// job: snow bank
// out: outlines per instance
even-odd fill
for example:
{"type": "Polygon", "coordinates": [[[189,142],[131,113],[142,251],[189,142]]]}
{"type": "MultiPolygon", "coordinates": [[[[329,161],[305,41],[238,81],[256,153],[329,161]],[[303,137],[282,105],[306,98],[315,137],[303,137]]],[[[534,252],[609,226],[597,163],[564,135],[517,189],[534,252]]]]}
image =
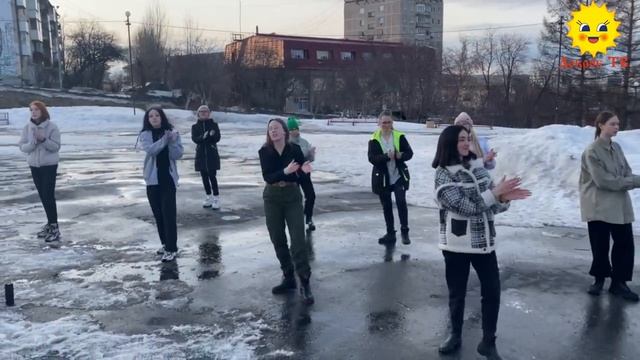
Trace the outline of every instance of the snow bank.
{"type": "MultiPolygon", "coordinates": [[[[477,128],[479,135],[487,138],[498,153],[497,167],[493,172],[495,179],[505,175],[522,177],[525,185],[534,193],[530,199],[514,203],[508,212],[499,216],[497,221],[502,224],[525,226],[557,225],[561,226],[584,227],[580,220],[578,196],[578,183],[581,153],[593,139],[594,129],[590,127],[555,125],[537,129],[477,128]]],[[[327,124],[327,120],[313,120],[305,119],[301,121],[302,135],[318,148],[315,169],[335,174],[346,183],[369,189],[371,167],[367,159],[367,143],[377,124],[360,124],[353,126],[349,123],[327,124]]],[[[142,112],[134,116],[130,108],[116,107],[52,107],[51,116],[58,123],[64,135],[63,152],[107,148],[131,148],[142,122],[142,112]]],[[[424,125],[396,122],[395,127],[405,133],[416,155],[408,164],[412,175],[412,185],[407,198],[412,205],[434,207],[433,191],[434,173],[431,164],[441,129],[427,129],[424,125]]],[[[265,114],[242,114],[214,112],[213,117],[219,122],[223,136],[219,149],[224,154],[251,159],[257,159],[258,148],[264,143],[268,119],[278,116],[265,114]]],[[[621,131],[615,140],[622,146],[632,168],[640,174],[640,131],[621,131]]],[[[167,114],[183,135],[183,142],[188,143],[189,129],[195,118],[192,111],[178,110],[167,110],[167,114]]],[[[28,118],[28,109],[8,109],[12,120],[10,127],[14,130],[21,128],[28,118]]],[[[636,213],[640,215],[640,192],[631,191],[636,213]]],[[[15,151],[0,146],[0,156],[19,156],[15,151]]],[[[11,137],[0,136],[0,144],[17,141],[12,133],[11,137]]]]}

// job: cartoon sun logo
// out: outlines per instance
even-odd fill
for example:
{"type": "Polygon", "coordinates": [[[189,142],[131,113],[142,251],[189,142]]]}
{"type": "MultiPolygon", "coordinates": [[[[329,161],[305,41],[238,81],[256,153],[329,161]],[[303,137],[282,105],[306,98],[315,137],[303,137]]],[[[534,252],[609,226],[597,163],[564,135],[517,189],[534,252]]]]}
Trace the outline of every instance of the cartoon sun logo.
{"type": "Polygon", "coordinates": [[[593,1],[590,6],[580,5],[580,10],[572,12],[572,19],[568,22],[569,30],[567,36],[573,40],[572,46],[580,49],[581,56],[588,52],[594,57],[599,53],[605,54],[608,48],[615,47],[615,39],[620,36],[618,29],[620,22],[615,20],[615,12],[607,10],[606,3],[599,6],[593,1]]]}

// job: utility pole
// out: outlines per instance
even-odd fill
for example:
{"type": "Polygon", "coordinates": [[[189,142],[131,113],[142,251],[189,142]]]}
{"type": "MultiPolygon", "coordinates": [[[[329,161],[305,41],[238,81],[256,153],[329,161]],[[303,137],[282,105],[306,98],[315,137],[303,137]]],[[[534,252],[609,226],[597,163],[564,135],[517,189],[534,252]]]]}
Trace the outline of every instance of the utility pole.
{"type": "Polygon", "coordinates": [[[559,25],[559,35],[558,58],[557,81],[556,87],[555,110],[554,119],[554,123],[558,123],[559,113],[559,103],[560,89],[561,67],[562,45],[564,18],[564,17],[561,15],[558,23],[559,25]]]}
{"type": "Polygon", "coordinates": [[[131,41],[130,28],[131,24],[129,19],[131,15],[131,12],[127,10],[125,13],[126,19],[125,23],[127,27],[128,35],[129,58],[130,71],[131,93],[131,97],[134,116],[135,114],[136,116],[135,97],[136,93],[134,85],[133,69],[132,60],[132,52],[131,41]]]}
{"type": "Polygon", "coordinates": [[[62,32],[62,27],[60,24],[60,16],[58,12],[59,6],[56,6],[55,14],[57,30],[56,34],[57,38],[56,45],[56,50],[58,66],[58,71],[59,89],[62,90],[63,88],[63,81],[62,62],[63,56],[61,52],[63,48],[61,44],[64,40],[62,32]]]}

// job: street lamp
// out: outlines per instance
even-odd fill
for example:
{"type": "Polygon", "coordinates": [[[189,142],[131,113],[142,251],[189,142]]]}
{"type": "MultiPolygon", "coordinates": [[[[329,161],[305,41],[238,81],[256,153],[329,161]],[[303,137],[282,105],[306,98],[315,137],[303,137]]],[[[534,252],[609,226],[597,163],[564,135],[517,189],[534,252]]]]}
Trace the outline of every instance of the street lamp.
{"type": "Polygon", "coordinates": [[[131,12],[127,10],[125,13],[126,19],[125,23],[127,27],[128,35],[128,40],[129,60],[129,64],[131,88],[131,96],[133,111],[134,115],[136,115],[135,101],[134,97],[135,95],[134,78],[133,74],[132,55],[130,28],[131,24],[129,19],[131,15],[131,12]]]}

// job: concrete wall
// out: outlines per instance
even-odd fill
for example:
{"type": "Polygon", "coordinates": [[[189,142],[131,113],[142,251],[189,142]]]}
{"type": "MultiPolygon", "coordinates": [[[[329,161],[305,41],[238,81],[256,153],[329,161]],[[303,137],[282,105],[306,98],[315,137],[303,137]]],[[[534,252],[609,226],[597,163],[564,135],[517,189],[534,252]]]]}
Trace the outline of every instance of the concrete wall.
{"type": "Polygon", "coordinates": [[[17,36],[13,19],[15,19],[15,11],[12,0],[0,0],[0,80],[4,83],[19,83],[20,66],[19,57],[19,52],[17,40],[17,36]]]}

